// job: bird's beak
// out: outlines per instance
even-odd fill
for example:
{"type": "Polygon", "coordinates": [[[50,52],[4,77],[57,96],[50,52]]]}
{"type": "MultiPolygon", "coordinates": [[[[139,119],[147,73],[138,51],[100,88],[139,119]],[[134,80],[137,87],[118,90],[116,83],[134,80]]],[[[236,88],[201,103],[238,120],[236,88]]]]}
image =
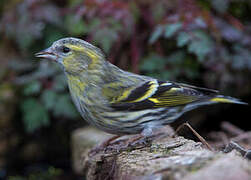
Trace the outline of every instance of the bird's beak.
{"type": "Polygon", "coordinates": [[[57,58],[57,57],[53,52],[51,49],[52,48],[48,48],[46,49],[41,51],[35,54],[35,57],[44,58],[54,60],[58,59],[57,58]]]}

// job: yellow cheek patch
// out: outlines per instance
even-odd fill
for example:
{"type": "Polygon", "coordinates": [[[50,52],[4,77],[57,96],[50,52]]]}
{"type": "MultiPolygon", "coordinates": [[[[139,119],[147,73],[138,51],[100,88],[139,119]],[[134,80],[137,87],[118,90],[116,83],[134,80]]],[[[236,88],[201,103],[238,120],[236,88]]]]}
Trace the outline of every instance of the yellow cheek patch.
{"type": "Polygon", "coordinates": [[[99,56],[93,51],[90,50],[82,46],[79,46],[70,44],[66,44],[66,48],[67,47],[73,50],[74,51],[82,52],[87,54],[91,59],[95,61],[99,56]]]}
{"type": "Polygon", "coordinates": [[[63,62],[62,62],[65,68],[68,69],[72,66],[72,61],[71,63],[72,59],[72,55],[67,57],[66,56],[63,60],[63,62]]]}
{"type": "Polygon", "coordinates": [[[80,52],[81,52],[87,55],[92,61],[90,65],[89,64],[89,68],[92,68],[96,63],[97,65],[98,60],[100,56],[93,50],[93,51],[89,49],[82,46],[79,46],[70,44],[66,44],[65,46],[73,50],[73,51],[80,52]]]}

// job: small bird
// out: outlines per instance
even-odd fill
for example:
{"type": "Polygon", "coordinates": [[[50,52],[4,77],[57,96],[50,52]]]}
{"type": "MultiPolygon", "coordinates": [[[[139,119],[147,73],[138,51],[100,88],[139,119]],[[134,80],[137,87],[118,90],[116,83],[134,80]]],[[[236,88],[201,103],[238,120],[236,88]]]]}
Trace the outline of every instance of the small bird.
{"type": "Polygon", "coordinates": [[[183,114],[200,106],[219,103],[226,103],[247,104],[235,98],[227,96],[219,95],[218,91],[170,81],[161,81],[154,78],[135,74],[123,70],[108,62],[100,49],[83,40],[75,38],[69,37],[56,41],[48,48],[40,52],[35,54],[36,57],[47,58],[55,61],[60,64],[66,76],[73,101],[82,117],[91,124],[104,131],[109,133],[118,135],[135,134],[140,134],[144,137],[148,137],[152,135],[153,131],[166,125],[173,122],[183,114]]]}

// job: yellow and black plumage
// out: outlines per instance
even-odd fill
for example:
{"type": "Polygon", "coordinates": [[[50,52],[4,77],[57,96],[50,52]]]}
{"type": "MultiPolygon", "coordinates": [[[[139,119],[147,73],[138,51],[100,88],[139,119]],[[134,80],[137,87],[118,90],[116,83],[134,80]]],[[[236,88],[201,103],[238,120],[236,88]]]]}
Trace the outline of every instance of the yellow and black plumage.
{"type": "Polygon", "coordinates": [[[47,49],[36,54],[37,57],[42,57],[54,60],[61,65],[65,73],[73,100],[78,110],[84,119],[100,129],[113,134],[132,134],[141,133],[145,136],[151,135],[153,130],[170,123],[174,121],[184,113],[200,106],[205,105],[219,103],[229,103],[246,104],[233,97],[218,95],[217,91],[169,81],[160,81],[151,77],[143,76],[124,71],[106,61],[104,54],[96,47],[82,40],[74,38],[64,38],[53,43],[53,45],[47,49]]]}

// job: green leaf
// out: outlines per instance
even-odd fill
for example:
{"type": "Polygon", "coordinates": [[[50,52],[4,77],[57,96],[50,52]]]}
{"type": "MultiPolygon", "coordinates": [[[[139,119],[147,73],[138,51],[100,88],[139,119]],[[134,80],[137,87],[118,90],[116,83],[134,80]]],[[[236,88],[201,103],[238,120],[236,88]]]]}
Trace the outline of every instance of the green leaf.
{"type": "Polygon", "coordinates": [[[182,23],[178,22],[179,23],[167,24],[165,27],[164,36],[165,38],[169,38],[173,36],[177,31],[181,29],[182,25],[182,23]]]}
{"type": "Polygon", "coordinates": [[[34,36],[33,38],[32,35],[27,33],[24,33],[20,32],[16,39],[17,42],[19,46],[22,50],[24,50],[28,49],[30,45],[31,45],[34,40],[34,36]]]}
{"type": "Polygon", "coordinates": [[[211,0],[212,7],[218,12],[223,14],[224,13],[226,12],[229,6],[230,2],[231,1],[225,0],[211,0]]]}
{"type": "Polygon", "coordinates": [[[59,94],[54,91],[50,90],[45,90],[41,96],[41,101],[46,109],[49,110],[51,110],[54,116],[65,116],[69,118],[74,118],[78,116],[78,112],[76,110],[75,106],[74,106],[70,97],[68,94],[59,94]]]}
{"type": "Polygon", "coordinates": [[[88,33],[88,30],[85,23],[84,22],[81,18],[82,17],[80,17],[73,15],[69,15],[67,16],[66,17],[66,26],[70,34],[74,35],[75,36],[82,35],[88,33]]]}
{"type": "Polygon", "coordinates": [[[199,61],[202,61],[208,53],[212,50],[213,46],[213,41],[209,36],[208,34],[203,31],[197,31],[193,32],[193,37],[192,37],[190,42],[188,46],[188,51],[195,54],[198,57],[199,61]]]}
{"type": "Polygon", "coordinates": [[[55,116],[65,116],[69,118],[75,118],[79,115],[78,114],[75,107],[74,106],[71,99],[69,95],[63,94],[64,95],[59,95],[57,99],[57,101],[53,108],[53,112],[55,116]]]}
{"type": "Polygon", "coordinates": [[[49,116],[47,111],[37,100],[33,98],[29,98],[24,100],[21,105],[21,110],[22,110],[24,126],[26,131],[30,133],[43,126],[45,126],[49,125],[49,116]]]}
{"type": "Polygon", "coordinates": [[[98,29],[99,29],[99,28],[102,23],[100,19],[98,18],[96,18],[94,17],[91,22],[87,25],[88,31],[88,32],[92,32],[98,29]]]}
{"type": "Polygon", "coordinates": [[[51,90],[47,90],[43,91],[43,92],[41,96],[41,101],[45,107],[46,109],[51,110],[57,105],[57,100],[58,96],[57,93],[51,90]]]}
{"type": "Polygon", "coordinates": [[[164,1],[160,1],[151,7],[153,9],[151,10],[152,16],[155,22],[159,22],[160,21],[164,19],[162,18],[165,18],[166,13],[166,9],[162,7],[164,7],[165,6],[164,1]]]}
{"type": "Polygon", "coordinates": [[[61,177],[63,172],[62,169],[56,168],[55,168],[51,166],[52,167],[50,167],[46,170],[42,169],[44,170],[39,170],[35,169],[28,172],[30,173],[26,176],[10,176],[9,175],[8,180],[44,180],[61,179],[58,177],[61,177]]]}
{"type": "Polygon", "coordinates": [[[65,90],[67,87],[67,83],[65,75],[63,73],[55,76],[52,89],[57,92],[65,90]]]}
{"type": "Polygon", "coordinates": [[[243,47],[245,46],[241,46],[237,44],[233,46],[234,55],[233,53],[231,60],[231,64],[232,68],[239,70],[247,69],[251,69],[251,54],[248,48],[243,47]]]}
{"type": "Polygon", "coordinates": [[[177,37],[177,45],[178,47],[182,47],[188,44],[188,43],[190,39],[190,37],[188,33],[184,32],[180,32],[177,37]]]}
{"type": "Polygon", "coordinates": [[[46,28],[45,35],[44,34],[45,40],[45,47],[50,47],[53,42],[59,39],[64,37],[65,36],[60,30],[55,28],[56,27],[50,27],[50,26],[46,28]]]}
{"type": "Polygon", "coordinates": [[[104,28],[102,29],[97,30],[95,34],[94,35],[94,41],[99,44],[100,44],[103,50],[107,53],[109,52],[111,47],[116,40],[117,40],[118,36],[117,31],[113,29],[104,28]]]}
{"type": "Polygon", "coordinates": [[[159,25],[160,26],[157,26],[153,32],[150,37],[149,42],[151,44],[155,43],[162,34],[163,32],[163,26],[159,25]]]}
{"type": "Polygon", "coordinates": [[[68,1],[68,5],[71,9],[72,8],[76,7],[82,3],[83,3],[83,0],[68,0],[67,3],[68,1]]]}
{"type": "Polygon", "coordinates": [[[167,57],[167,62],[172,63],[170,64],[178,65],[182,64],[185,60],[185,58],[186,54],[184,50],[179,50],[177,51],[176,51],[171,54],[167,57]]]}
{"type": "Polygon", "coordinates": [[[57,168],[53,167],[49,167],[48,172],[49,178],[53,178],[53,177],[62,175],[63,172],[62,169],[57,168]]]}
{"type": "Polygon", "coordinates": [[[140,69],[144,71],[149,71],[151,72],[156,70],[160,70],[164,68],[165,64],[165,62],[166,58],[161,56],[157,54],[152,54],[142,60],[143,63],[140,65],[140,69]]]}
{"type": "Polygon", "coordinates": [[[25,85],[24,89],[23,90],[23,94],[27,96],[30,95],[36,94],[40,92],[41,88],[41,83],[38,81],[33,81],[25,85]]]}
{"type": "Polygon", "coordinates": [[[112,29],[114,31],[118,31],[123,30],[123,26],[122,26],[121,22],[113,18],[107,18],[107,23],[110,29],[112,29]]]}
{"type": "Polygon", "coordinates": [[[27,180],[27,178],[26,177],[16,176],[10,176],[9,175],[8,180],[27,180]]]}

